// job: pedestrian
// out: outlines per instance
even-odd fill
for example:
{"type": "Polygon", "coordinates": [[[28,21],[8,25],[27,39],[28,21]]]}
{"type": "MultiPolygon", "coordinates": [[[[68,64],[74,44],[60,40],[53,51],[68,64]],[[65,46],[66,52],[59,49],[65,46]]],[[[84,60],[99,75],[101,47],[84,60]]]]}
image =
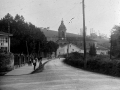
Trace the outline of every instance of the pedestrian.
{"type": "Polygon", "coordinates": [[[42,56],[40,56],[39,59],[39,67],[42,66],[42,56]]]}
{"type": "Polygon", "coordinates": [[[34,71],[36,68],[36,60],[34,58],[33,61],[34,71]]]}
{"type": "Polygon", "coordinates": [[[38,62],[38,58],[37,57],[35,58],[36,62],[38,62]]]}

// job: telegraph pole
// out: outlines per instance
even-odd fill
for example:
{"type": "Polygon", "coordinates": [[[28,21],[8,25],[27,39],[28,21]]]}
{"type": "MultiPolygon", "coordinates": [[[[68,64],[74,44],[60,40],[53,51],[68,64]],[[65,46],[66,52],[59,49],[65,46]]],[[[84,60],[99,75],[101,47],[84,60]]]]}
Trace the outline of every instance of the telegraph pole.
{"type": "Polygon", "coordinates": [[[10,24],[8,19],[8,52],[10,52],[10,41],[9,37],[10,31],[10,24]]]}
{"type": "Polygon", "coordinates": [[[82,2],[83,14],[83,38],[84,50],[84,67],[86,68],[87,61],[86,60],[86,31],[85,28],[86,30],[85,25],[85,12],[84,8],[85,8],[84,4],[84,0],[82,2]]]}

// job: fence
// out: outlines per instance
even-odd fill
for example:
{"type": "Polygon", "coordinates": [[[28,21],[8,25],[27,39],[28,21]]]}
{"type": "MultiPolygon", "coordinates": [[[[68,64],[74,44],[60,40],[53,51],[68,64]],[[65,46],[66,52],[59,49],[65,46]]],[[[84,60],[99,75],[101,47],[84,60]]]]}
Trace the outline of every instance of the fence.
{"type": "Polygon", "coordinates": [[[27,63],[28,63],[28,57],[26,55],[20,54],[14,54],[14,68],[17,68],[23,66],[27,63]]]}

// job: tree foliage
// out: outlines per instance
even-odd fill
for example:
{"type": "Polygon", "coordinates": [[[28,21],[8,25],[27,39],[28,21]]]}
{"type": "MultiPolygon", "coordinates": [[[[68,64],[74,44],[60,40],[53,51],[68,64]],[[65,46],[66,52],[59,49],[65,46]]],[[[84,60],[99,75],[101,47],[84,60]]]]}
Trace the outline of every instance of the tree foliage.
{"type": "Polygon", "coordinates": [[[92,56],[96,56],[96,49],[95,44],[93,44],[90,46],[89,55],[92,56]]]}
{"type": "Polygon", "coordinates": [[[111,35],[111,40],[110,38],[111,45],[111,49],[112,55],[116,57],[120,57],[120,26],[116,25],[115,25],[112,30],[111,35]]]}
{"type": "Polygon", "coordinates": [[[22,53],[27,54],[27,46],[28,48],[29,54],[34,53],[38,53],[40,51],[42,52],[46,48],[44,44],[47,42],[45,35],[44,36],[43,32],[41,32],[40,28],[37,27],[31,23],[26,22],[24,21],[24,17],[19,15],[18,14],[14,17],[8,13],[8,14],[3,17],[0,21],[0,31],[2,31],[8,33],[8,32],[14,35],[11,38],[11,52],[16,53],[22,53]],[[9,30],[8,28],[10,28],[10,32],[9,30]]]}
{"type": "Polygon", "coordinates": [[[52,52],[56,52],[58,48],[58,44],[52,41],[48,41],[46,44],[46,48],[45,49],[44,48],[45,52],[50,52],[48,53],[52,54],[52,52]]]}

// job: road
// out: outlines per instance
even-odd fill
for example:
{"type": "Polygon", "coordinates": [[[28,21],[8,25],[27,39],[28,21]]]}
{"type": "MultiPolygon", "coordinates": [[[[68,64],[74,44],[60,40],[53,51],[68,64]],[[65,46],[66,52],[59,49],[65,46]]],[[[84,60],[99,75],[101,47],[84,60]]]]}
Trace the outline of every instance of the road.
{"type": "Polygon", "coordinates": [[[39,73],[27,75],[13,76],[0,76],[0,90],[120,90],[120,78],[117,78],[109,76],[98,74],[92,72],[88,72],[83,70],[72,67],[63,63],[62,60],[63,59],[56,59],[47,63],[44,68],[44,71],[39,73]]]}

